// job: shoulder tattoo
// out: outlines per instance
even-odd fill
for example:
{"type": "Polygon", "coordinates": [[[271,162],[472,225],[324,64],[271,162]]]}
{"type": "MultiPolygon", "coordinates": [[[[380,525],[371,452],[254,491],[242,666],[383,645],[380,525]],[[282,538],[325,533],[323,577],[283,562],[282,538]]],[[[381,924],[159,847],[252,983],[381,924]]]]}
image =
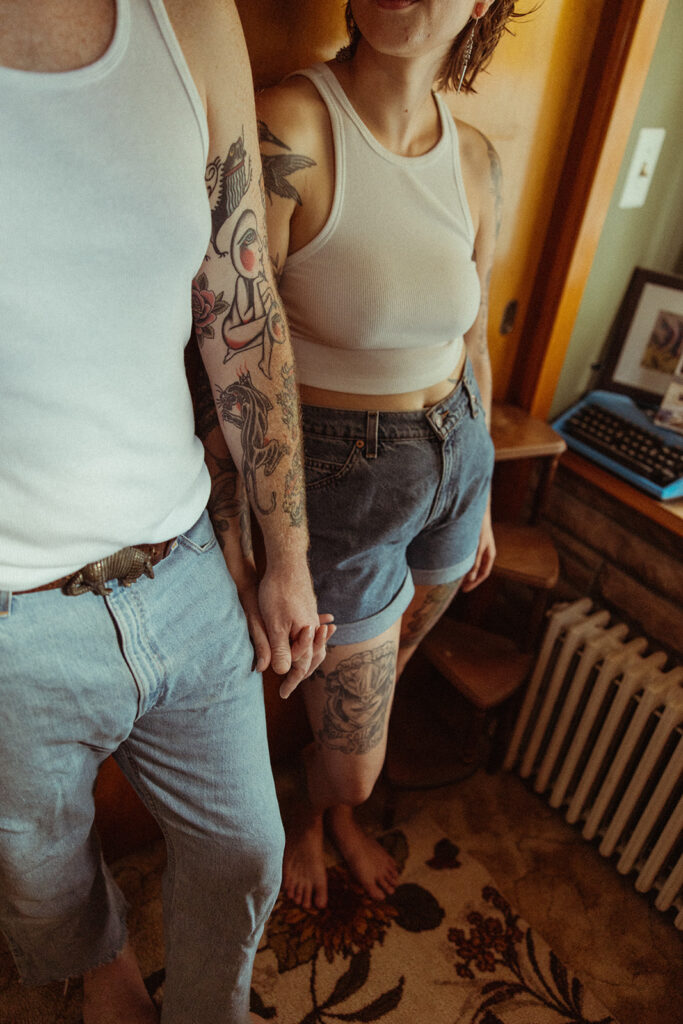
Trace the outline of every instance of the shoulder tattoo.
{"type": "Polygon", "coordinates": [[[272,202],[273,195],[295,201],[298,205],[302,205],[301,195],[288,179],[293,174],[297,171],[315,165],[316,161],[304,154],[293,154],[289,146],[274,135],[264,121],[258,120],[259,141],[262,147],[262,160],[265,190],[272,202]],[[263,152],[263,143],[288,152],[282,153],[269,153],[263,152]]]}

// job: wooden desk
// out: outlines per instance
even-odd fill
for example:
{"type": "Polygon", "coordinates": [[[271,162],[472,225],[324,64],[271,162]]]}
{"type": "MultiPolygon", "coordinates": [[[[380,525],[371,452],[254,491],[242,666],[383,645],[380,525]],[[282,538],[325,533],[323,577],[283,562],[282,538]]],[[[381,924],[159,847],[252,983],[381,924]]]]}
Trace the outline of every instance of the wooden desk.
{"type": "Polygon", "coordinates": [[[562,437],[545,422],[534,417],[519,407],[494,402],[492,406],[491,423],[491,434],[495,449],[496,462],[500,462],[526,458],[546,458],[559,457],[566,449],[566,444],[562,437]]]}
{"type": "Polygon", "coordinates": [[[575,452],[568,450],[562,457],[562,466],[598,487],[627,506],[637,511],[651,520],[666,528],[679,537],[683,537],[683,498],[665,502],[659,501],[634,487],[626,481],[575,452]]]}

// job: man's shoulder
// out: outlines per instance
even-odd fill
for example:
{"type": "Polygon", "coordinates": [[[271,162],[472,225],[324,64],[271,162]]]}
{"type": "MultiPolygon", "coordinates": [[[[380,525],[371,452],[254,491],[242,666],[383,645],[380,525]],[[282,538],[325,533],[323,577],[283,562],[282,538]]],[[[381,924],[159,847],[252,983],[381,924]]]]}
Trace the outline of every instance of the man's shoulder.
{"type": "Polygon", "coordinates": [[[238,111],[246,104],[253,105],[253,87],[250,66],[240,19],[233,0],[163,0],[167,12],[211,121],[211,111],[219,117],[222,110],[238,111]]]}
{"type": "Polygon", "coordinates": [[[225,29],[229,24],[229,18],[238,16],[233,0],[163,0],[164,5],[176,33],[182,43],[196,43],[210,41],[212,31],[217,27],[225,29]]]}

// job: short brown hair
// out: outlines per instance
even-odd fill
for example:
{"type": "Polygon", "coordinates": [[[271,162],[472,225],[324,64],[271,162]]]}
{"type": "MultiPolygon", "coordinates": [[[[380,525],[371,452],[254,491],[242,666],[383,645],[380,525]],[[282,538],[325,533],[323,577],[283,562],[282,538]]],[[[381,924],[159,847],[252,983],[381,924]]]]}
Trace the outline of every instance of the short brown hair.
{"type": "MultiPolygon", "coordinates": [[[[457,88],[462,72],[466,47],[471,33],[472,37],[472,50],[462,83],[461,91],[474,92],[473,84],[476,77],[489,63],[500,39],[504,32],[511,31],[508,25],[509,21],[523,17],[522,13],[515,12],[515,0],[494,0],[486,13],[479,19],[471,18],[454,40],[437,77],[436,84],[438,89],[457,88]]],[[[354,20],[351,5],[351,0],[347,0],[345,13],[349,43],[337,53],[337,60],[346,60],[352,57],[356,50],[361,34],[354,20]]]]}

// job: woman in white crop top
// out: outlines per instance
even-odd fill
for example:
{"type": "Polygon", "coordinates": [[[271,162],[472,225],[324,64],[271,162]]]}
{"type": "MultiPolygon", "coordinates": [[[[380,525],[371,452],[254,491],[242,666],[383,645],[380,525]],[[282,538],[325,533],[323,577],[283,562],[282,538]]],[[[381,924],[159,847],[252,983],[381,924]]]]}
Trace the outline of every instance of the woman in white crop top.
{"type": "Polygon", "coordinates": [[[353,808],[369,796],[384,759],[389,712],[397,675],[460,588],[470,590],[489,576],[495,553],[488,502],[493,453],[487,426],[491,396],[491,374],[487,346],[487,291],[500,215],[500,166],[491,144],[473,127],[453,120],[437,90],[446,88],[469,90],[515,12],[513,0],[350,0],[346,8],[351,44],[327,64],[302,71],[257,96],[271,256],[291,326],[302,409],[312,569],[320,607],[334,614],[337,631],[324,664],[302,685],[315,741],[305,753],[308,787],[293,818],[286,822],[285,891],[301,906],[326,906],[327,894],[323,849],[323,813],[339,850],[368,893],[379,899],[394,890],[398,873],[393,859],[355,823],[353,808]]]}

